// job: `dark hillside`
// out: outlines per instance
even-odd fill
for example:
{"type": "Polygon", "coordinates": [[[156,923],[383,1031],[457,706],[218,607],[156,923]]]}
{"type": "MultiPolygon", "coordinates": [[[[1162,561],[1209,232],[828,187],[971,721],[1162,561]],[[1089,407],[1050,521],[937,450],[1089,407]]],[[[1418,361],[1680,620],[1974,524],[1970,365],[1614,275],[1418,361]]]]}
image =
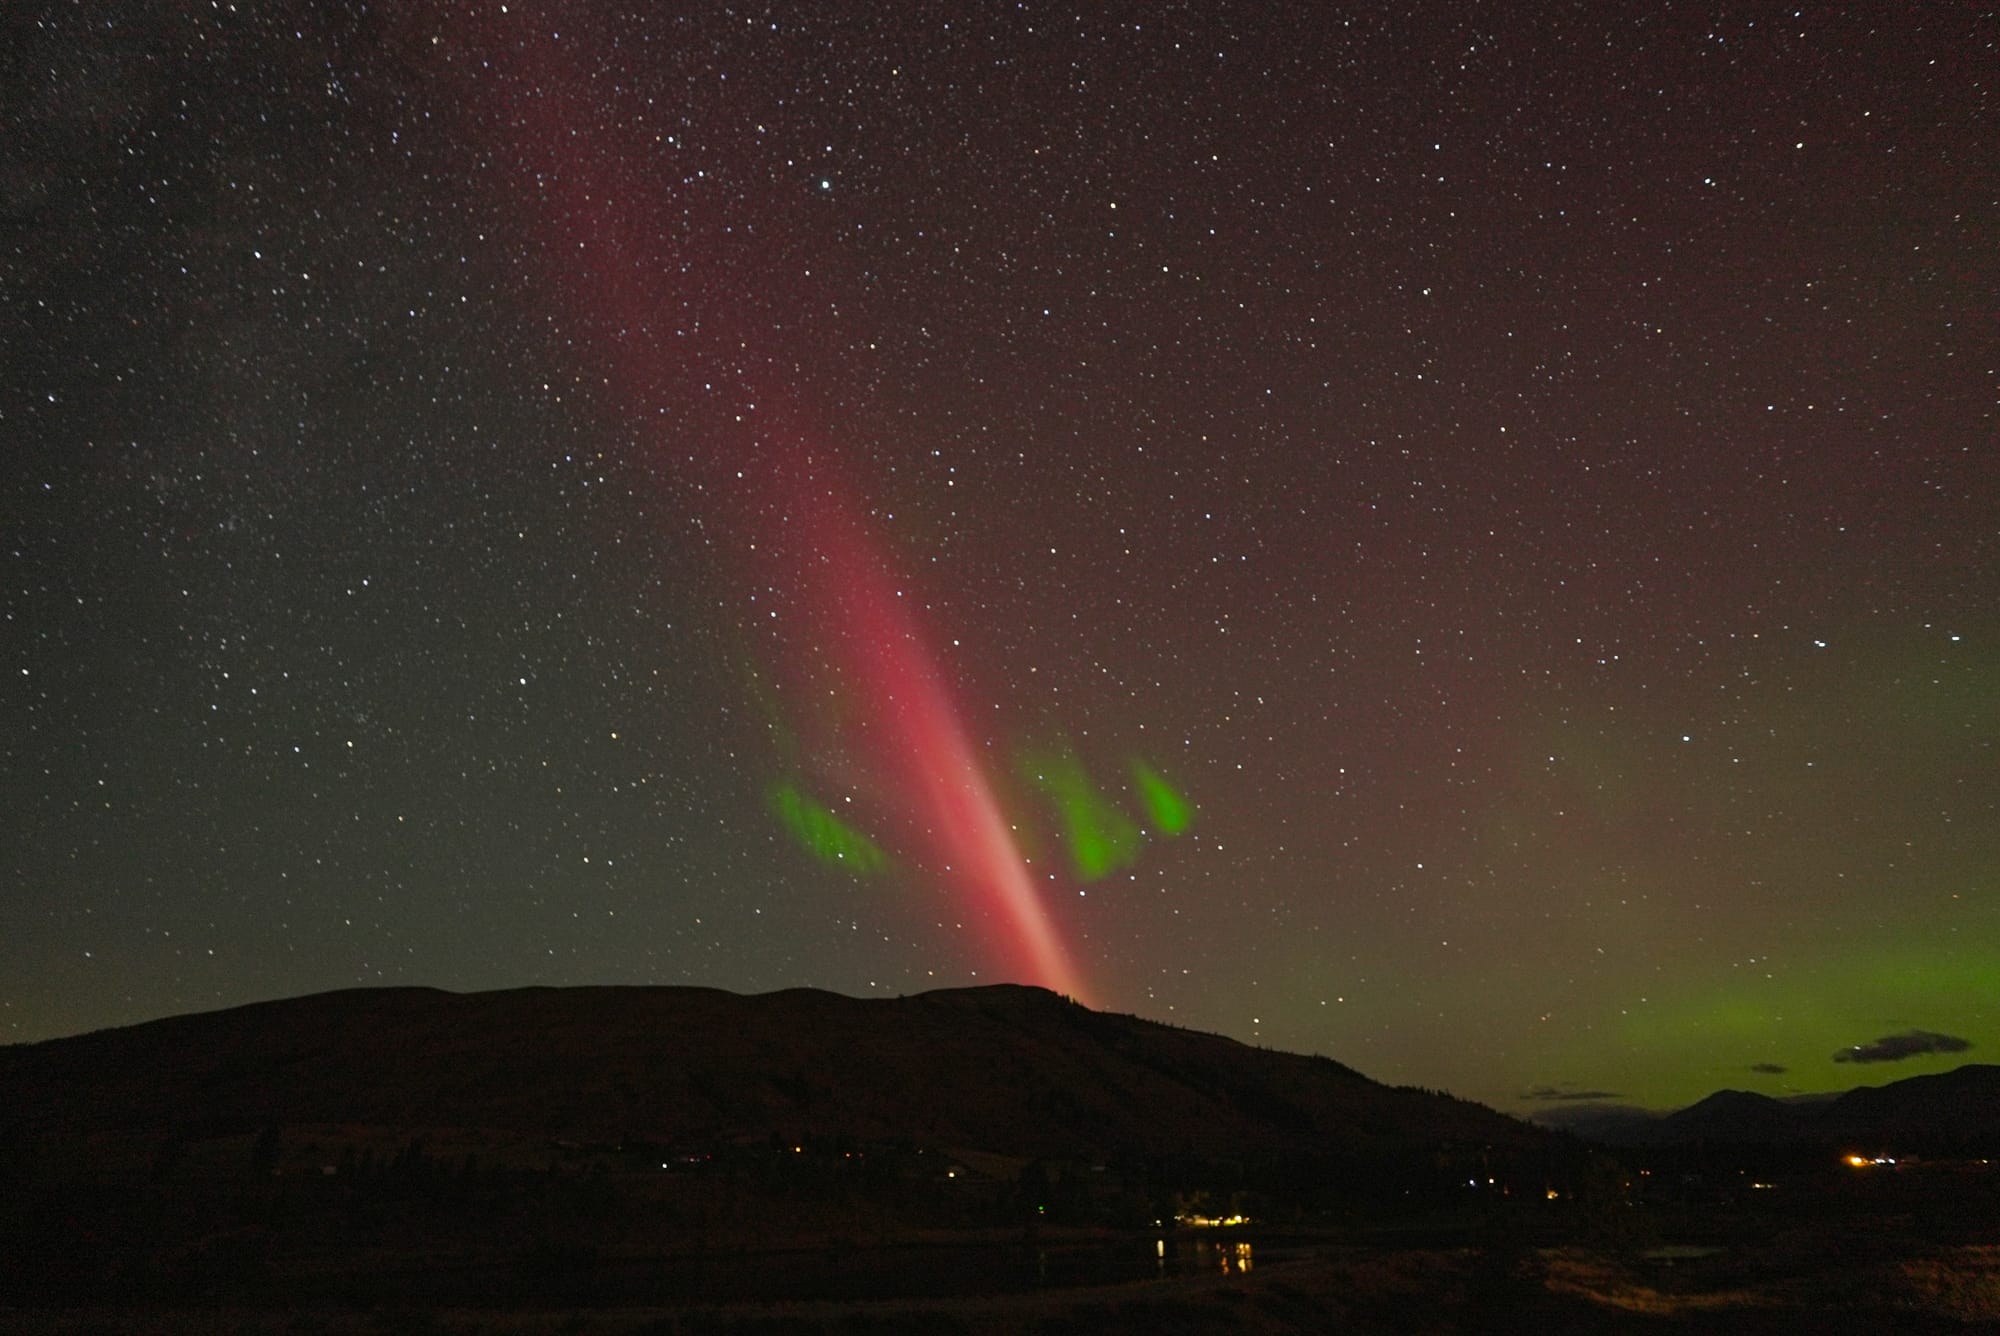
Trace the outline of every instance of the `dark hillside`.
{"type": "Polygon", "coordinates": [[[804,989],[751,997],[695,988],[528,989],[466,996],[421,989],[359,990],[267,1003],[0,1050],[0,1076],[14,1133],[137,1131],[197,1123],[221,1131],[277,1124],[362,1124],[385,1127],[478,1127],[586,1141],[815,1136],[967,1146],[1020,1155],[1249,1154],[1381,1142],[1536,1143],[1543,1134],[1479,1106],[1417,1091],[1386,1088],[1331,1060],[1271,1052],[1126,1016],[1097,1013],[1036,988],[999,986],[866,1001],[804,989]]]}

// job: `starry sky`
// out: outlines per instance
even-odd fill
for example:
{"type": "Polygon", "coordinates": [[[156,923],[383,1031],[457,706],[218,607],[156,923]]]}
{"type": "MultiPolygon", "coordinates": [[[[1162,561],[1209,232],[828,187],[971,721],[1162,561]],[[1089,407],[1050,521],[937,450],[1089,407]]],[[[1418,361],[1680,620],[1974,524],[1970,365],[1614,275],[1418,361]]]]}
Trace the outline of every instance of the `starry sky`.
{"type": "Polygon", "coordinates": [[[2000,17],[1976,4],[798,5],[28,2],[0,16],[0,616],[0,1042],[354,985],[688,984],[887,995],[1009,979],[1531,1113],[1600,1100],[1673,1107],[1727,1085],[1775,1094],[1844,1088],[2000,1056],[2000,17]]]}

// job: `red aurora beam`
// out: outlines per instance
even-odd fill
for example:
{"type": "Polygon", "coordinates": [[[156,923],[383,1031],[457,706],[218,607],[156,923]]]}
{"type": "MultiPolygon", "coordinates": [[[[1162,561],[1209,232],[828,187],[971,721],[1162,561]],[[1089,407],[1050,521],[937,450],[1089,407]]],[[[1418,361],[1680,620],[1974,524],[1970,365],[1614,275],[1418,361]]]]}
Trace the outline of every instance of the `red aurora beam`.
{"type": "MultiPolygon", "coordinates": [[[[544,284],[572,307],[566,323],[635,418],[665,403],[714,402],[717,376],[731,377],[733,393],[758,406],[757,423],[784,423],[802,407],[750,383],[746,365],[762,362],[759,333],[732,314],[743,305],[709,285],[713,261],[727,249],[739,262],[751,228],[702,200],[702,187],[665,171],[661,137],[606,104],[620,82],[609,74],[608,49],[573,29],[557,35],[524,18],[493,21],[445,58],[473,83],[469,107],[496,138],[508,206],[521,215],[525,242],[544,258],[544,284]]],[[[758,478],[778,480],[774,489],[743,508],[736,538],[782,565],[764,571],[802,594],[819,648],[831,652],[865,704],[875,763],[909,811],[918,814],[933,859],[989,930],[984,941],[991,972],[1088,1000],[1085,987],[1030,873],[915,617],[889,575],[890,565],[858,508],[846,502],[833,451],[794,432],[744,425],[691,462],[714,485],[732,477],[753,452],[758,478]]]]}
{"type": "MultiPolygon", "coordinates": [[[[834,490],[821,486],[800,507],[809,524],[807,547],[821,558],[805,562],[805,575],[816,584],[810,606],[829,611],[820,632],[837,644],[846,671],[860,687],[879,735],[879,757],[914,810],[922,813],[931,845],[960,888],[1000,926],[996,964],[1005,977],[1040,984],[1087,1003],[1089,996],[1034,882],[909,604],[888,576],[888,568],[862,521],[850,515],[834,490]]],[[[789,476],[810,476],[801,468],[789,476]]]]}

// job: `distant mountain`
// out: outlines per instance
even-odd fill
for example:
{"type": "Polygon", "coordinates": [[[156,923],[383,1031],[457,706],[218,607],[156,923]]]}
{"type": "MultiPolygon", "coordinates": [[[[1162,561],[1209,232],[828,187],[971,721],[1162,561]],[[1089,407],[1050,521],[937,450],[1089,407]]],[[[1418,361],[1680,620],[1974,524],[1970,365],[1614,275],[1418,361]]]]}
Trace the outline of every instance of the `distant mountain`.
{"type": "Polygon", "coordinates": [[[484,1128],[548,1138],[669,1143],[811,1136],[977,1148],[1017,1155],[1248,1155],[1447,1143],[1532,1148],[1547,1134],[1484,1107],[1437,1094],[1382,1086],[1329,1059],[1280,1053],[1128,1016],[1099,1013],[1040,989],[1003,985],[866,1001],[807,989],[747,997],[711,989],[659,987],[536,989],[461,995],[426,989],[355,990],[266,1003],[0,1050],[0,1132],[19,1144],[41,1136],[171,1129],[198,1136],[277,1125],[339,1124],[397,1128],[484,1128]]]}
{"type": "Polygon", "coordinates": [[[2000,1151],[2000,1065],[1974,1064],[1941,1074],[1912,1077],[1883,1087],[1859,1087],[1813,1110],[1819,1130],[1827,1137],[1921,1150],[1927,1147],[1942,1150],[1981,1147],[2000,1151]]]}
{"type": "Polygon", "coordinates": [[[1780,1145],[1838,1145],[1937,1154],[2000,1150],[2000,1066],[1973,1064],[1947,1073],[1912,1077],[1880,1087],[1859,1087],[1841,1094],[1779,1100],[1753,1092],[1722,1090],[1686,1108],[1663,1115],[1621,1106],[1565,1110],[1559,1124],[1565,1131],[1609,1145],[1652,1146],[1697,1144],[1780,1145]]]}
{"type": "Polygon", "coordinates": [[[1715,1092],[1697,1103],[1669,1115],[1660,1122],[1667,1139],[1674,1141],[1738,1141],[1761,1142],[1790,1139],[1794,1134],[1799,1114],[1794,1107],[1762,1094],[1731,1089],[1715,1092]]]}

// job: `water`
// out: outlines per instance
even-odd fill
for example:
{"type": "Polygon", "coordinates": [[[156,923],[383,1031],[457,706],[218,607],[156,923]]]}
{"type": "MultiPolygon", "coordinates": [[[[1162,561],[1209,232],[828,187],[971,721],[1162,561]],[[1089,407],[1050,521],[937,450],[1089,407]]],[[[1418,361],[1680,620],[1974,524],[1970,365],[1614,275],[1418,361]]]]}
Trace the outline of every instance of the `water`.
{"type": "Polygon", "coordinates": [[[955,1243],[868,1248],[841,1246],[783,1251],[702,1251],[656,1258],[607,1258],[589,1247],[543,1249],[508,1266],[415,1264],[329,1279],[310,1296],[314,1301],[359,1303],[633,1305],[664,1305],[795,1300],[859,1301],[910,1298],[956,1298],[1085,1286],[1135,1284],[1197,1274],[1237,1274],[1301,1250],[1263,1249],[1230,1231],[1207,1235],[1143,1235],[1076,1243],[955,1243]]]}
{"type": "Polygon", "coordinates": [[[1144,1237],[1075,1244],[984,1244],[822,1249],[781,1253],[717,1253],[598,1268],[590,1280],[617,1298],[676,1303],[748,1300],[853,1300],[955,1297],[1149,1281],[1205,1273],[1237,1274],[1251,1270],[1257,1261],[1253,1242],[1235,1237],[1144,1237]]]}

